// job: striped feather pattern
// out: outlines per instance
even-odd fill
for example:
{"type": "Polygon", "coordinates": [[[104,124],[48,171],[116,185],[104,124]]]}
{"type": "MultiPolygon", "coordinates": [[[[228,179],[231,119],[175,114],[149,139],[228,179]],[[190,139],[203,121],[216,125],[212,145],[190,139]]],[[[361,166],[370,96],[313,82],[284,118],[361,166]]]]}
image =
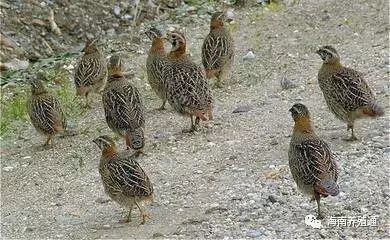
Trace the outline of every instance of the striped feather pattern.
{"type": "Polygon", "coordinates": [[[55,134],[62,131],[66,129],[67,125],[64,113],[58,100],[53,96],[47,93],[41,93],[43,94],[33,95],[28,99],[27,108],[30,119],[32,123],[36,130],[46,135],[50,135],[55,134]]]}
{"type": "Polygon", "coordinates": [[[350,113],[360,108],[376,102],[374,95],[368,85],[359,72],[349,68],[342,67],[337,72],[330,74],[320,70],[318,77],[320,87],[324,95],[324,97],[329,108],[336,116],[338,118],[345,121],[350,121],[350,113]]]}
{"type": "MultiPolygon", "coordinates": [[[[144,108],[142,104],[140,95],[136,87],[129,83],[126,78],[119,76],[111,76],[108,81],[102,95],[102,98],[106,121],[111,130],[124,137],[129,132],[137,131],[138,133],[142,128],[142,133],[145,124],[144,115],[144,108]]],[[[141,141],[143,146],[143,133],[142,135],[142,139],[137,137],[135,146],[140,146],[141,141]]]]}
{"type": "Polygon", "coordinates": [[[146,67],[147,71],[148,81],[151,87],[158,97],[164,101],[167,99],[167,95],[165,86],[165,82],[163,76],[163,70],[166,64],[165,57],[166,56],[161,56],[157,53],[149,52],[146,63],[146,67]]]}
{"type": "Polygon", "coordinates": [[[106,62],[102,54],[98,50],[97,52],[86,54],[83,56],[76,67],[74,80],[76,88],[87,87],[91,87],[95,90],[101,90],[97,88],[103,88],[107,77],[107,69],[106,62]]]}
{"type": "Polygon", "coordinates": [[[171,61],[171,64],[167,65],[164,71],[164,77],[166,80],[166,87],[168,94],[168,100],[172,107],[178,112],[182,114],[187,114],[194,115],[190,112],[197,111],[207,111],[212,109],[213,99],[211,91],[207,81],[206,80],[204,73],[201,68],[186,58],[171,61]]]}
{"type": "Polygon", "coordinates": [[[301,139],[297,136],[293,136],[290,144],[289,157],[289,163],[291,172],[295,181],[300,189],[307,193],[312,193],[314,189],[312,188],[317,184],[321,184],[322,181],[329,180],[335,183],[337,182],[338,174],[335,158],[327,144],[313,135],[313,136],[305,139],[301,139]]]}
{"type": "Polygon", "coordinates": [[[233,60],[234,52],[234,46],[233,39],[229,32],[224,26],[217,29],[212,29],[205,39],[202,48],[202,63],[206,70],[212,70],[219,69],[223,68],[226,64],[231,65],[233,60]]]}
{"type": "Polygon", "coordinates": [[[104,187],[106,191],[115,201],[123,202],[119,199],[134,197],[151,196],[153,193],[153,188],[151,183],[148,177],[144,171],[141,167],[131,156],[127,156],[123,153],[119,153],[110,159],[103,157],[100,162],[99,169],[104,187]]]}

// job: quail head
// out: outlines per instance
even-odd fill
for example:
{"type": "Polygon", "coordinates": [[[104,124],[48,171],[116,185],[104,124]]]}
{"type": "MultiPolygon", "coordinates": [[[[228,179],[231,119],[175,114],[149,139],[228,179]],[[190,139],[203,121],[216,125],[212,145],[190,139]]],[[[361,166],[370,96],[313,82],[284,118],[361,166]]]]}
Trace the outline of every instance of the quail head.
{"type": "Polygon", "coordinates": [[[186,132],[192,132],[197,130],[200,120],[206,121],[212,119],[213,99],[211,91],[202,69],[193,62],[190,59],[186,54],[186,40],[183,34],[179,32],[171,32],[168,38],[172,45],[172,49],[168,55],[169,63],[164,69],[163,75],[166,80],[166,85],[168,101],[173,108],[179,113],[191,117],[191,128],[182,131],[186,132]]]}
{"type": "Polygon", "coordinates": [[[232,37],[229,31],[225,26],[226,18],[226,14],[223,12],[217,12],[212,15],[210,26],[210,32],[206,37],[203,43],[202,48],[202,62],[205,69],[207,78],[217,77],[217,86],[220,87],[222,86],[222,81],[226,79],[230,73],[233,64],[234,58],[234,42],[232,37]]]}
{"type": "Polygon", "coordinates": [[[148,216],[142,204],[153,201],[153,187],[147,175],[135,159],[134,155],[130,155],[125,152],[118,152],[114,142],[109,136],[100,136],[93,141],[95,142],[102,151],[102,154],[99,165],[99,171],[105,191],[110,197],[113,200],[122,206],[129,209],[129,213],[124,222],[131,222],[131,214],[133,207],[137,207],[140,211],[141,215],[141,224],[145,223],[148,216]]]}
{"type": "Polygon", "coordinates": [[[309,112],[306,106],[302,104],[294,104],[290,110],[293,119],[295,123],[288,153],[289,165],[293,178],[299,188],[302,192],[311,196],[317,201],[317,207],[318,217],[322,218],[323,216],[320,209],[320,197],[335,196],[339,194],[339,187],[337,183],[338,174],[336,160],[328,145],[315,134],[311,121],[309,112]]]}
{"type": "Polygon", "coordinates": [[[165,105],[167,100],[164,78],[162,77],[163,69],[166,64],[166,53],[164,47],[163,37],[161,31],[152,26],[146,33],[146,34],[152,42],[151,48],[150,48],[146,62],[146,67],[147,71],[148,81],[151,87],[156,94],[162,101],[162,106],[157,110],[161,110],[165,109],[165,105]]]}
{"type": "Polygon", "coordinates": [[[114,55],[109,59],[108,68],[109,76],[104,91],[103,89],[102,98],[106,121],[111,130],[125,138],[126,144],[129,147],[135,150],[139,153],[141,153],[144,146],[144,128],[145,124],[144,115],[144,108],[142,104],[140,95],[136,87],[132,85],[129,81],[123,74],[123,70],[124,66],[122,58],[120,55],[114,55]]]}
{"type": "Polygon", "coordinates": [[[323,61],[322,66],[319,71],[318,76],[319,85],[323,93],[327,105],[331,112],[339,119],[347,123],[347,130],[351,130],[352,133],[350,138],[346,139],[352,141],[357,139],[354,133],[354,122],[358,119],[368,117],[375,117],[382,116],[384,113],[383,109],[378,105],[374,95],[363,76],[361,73],[350,68],[345,67],[341,64],[339,55],[333,46],[323,46],[317,52],[323,61]]]}
{"type": "Polygon", "coordinates": [[[97,45],[97,40],[88,40],[83,50],[84,54],[76,66],[74,80],[76,88],[76,95],[85,97],[87,106],[90,107],[90,101],[88,97],[91,92],[100,93],[103,89],[105,85],[107,77],[107,67],[105,59],[103,55],[99,49],[97,45]]]}
{"type": "Polygon", "coordinates": [[[60,103],[57,98],[50,94],[45,88],[42,82],[38,79],[30,79],[31,89],[31,94],[27,102],[27,110],[32,124],[37,131],[43,134],[47,137],[46,141],[44,145],[47,146],[51,144],[52,139],[54,135],[64,132],[67,126],[66,120],[60,103]]]}

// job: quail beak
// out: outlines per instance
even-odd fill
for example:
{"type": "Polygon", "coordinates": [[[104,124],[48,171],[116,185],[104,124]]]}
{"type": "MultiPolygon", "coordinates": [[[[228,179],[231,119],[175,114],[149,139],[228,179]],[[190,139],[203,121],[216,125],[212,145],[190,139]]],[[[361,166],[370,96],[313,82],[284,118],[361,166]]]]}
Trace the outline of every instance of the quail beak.
{"type": "Polygon", "coordinates": [[[319,55],[322,55],[320,53],[320,49],[319,49],[315,51],[317,52],[316,53],[319,55]]]}

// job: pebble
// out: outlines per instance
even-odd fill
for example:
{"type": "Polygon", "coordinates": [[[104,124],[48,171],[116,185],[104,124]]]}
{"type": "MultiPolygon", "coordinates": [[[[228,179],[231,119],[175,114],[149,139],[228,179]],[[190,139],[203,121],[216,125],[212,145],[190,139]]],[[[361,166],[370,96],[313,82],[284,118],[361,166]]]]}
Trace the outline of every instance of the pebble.
{"type": "Polygon", "coordinates": [[[241,106],[237,107],[236,109],[234,109],[232,113],[241,113],[250,111],[252,108],[249,106],[241,106]]]}
{"type": "Polygon", "coordinates": [[[247,237],[253,238],[257,238],[263,235],[263,233],[261,231],[257,230],[249,230],[246,234],[247,237]]]}
{"type": "Polygon", "coordinates": [[[113,8],[114,15],[118,17],[120,16],[121,10],[119,6],[117,5],[116,4],[113,8]]]}
{"type": "Polygon", "coordinates": [[[287,78],[285,77],[283,77],[280,81],[281,86],[283,90],[290,89],[297,87],[297,85],[287,78]]]}
{"type": "Polygon", "coordinates": [[[14,167],[12,166],[6,166],[8,167],[3,167],[3,171],[8,172],[14,169],[14,167]]]}
{"type": "Polygon", "coordinates": [[[105,198],[100,197],[96,199],[95,202],[98,203],[102,204],[107,203],[111,201],[110,199],[106,198],[105,198]]]}
{"type": "Polygon", "coordinates": [[[249,51],[243,58],[243,60],[251,60],[255,58],[255,54],[251,51],[249,51]]]}
{"type": "Polygon", "coordinates": [[[106,224],[101,227],[104,229],[110,229],[111,227],[111,225],[107,224],[106,224]]]}

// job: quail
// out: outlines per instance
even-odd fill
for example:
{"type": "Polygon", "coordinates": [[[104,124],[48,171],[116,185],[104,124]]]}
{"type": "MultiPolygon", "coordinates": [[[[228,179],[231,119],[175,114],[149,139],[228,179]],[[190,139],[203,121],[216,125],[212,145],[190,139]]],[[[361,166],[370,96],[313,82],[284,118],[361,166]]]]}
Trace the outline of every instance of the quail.
{"type": "Polygon", "coordinates": [[[84,54],[77,64],[75,72],[74,80],[76,88],[76,95],[85,97],[86,101],[86,106],[90,108],[90,100],[88,97],[91,92],[100,93],[103,89],[105,85],[107,77],[107,65],[104,57],[97,45],[97,39],[93,40],[88,40],[83,50],[84,54]]]}
{"type": "Polygon", "coordinates": [[[166,53],[164,47],[163,37],[161,31],[152,26],[146,33],[152,42],[151,48],[150,48],[146,62],[146,67],[147,71],[148,81],[151,87],[156,94],[162,101],[162,105],[157,110],[164,110],[167,99],[165,86],[164,79],[162,76],[163,69],[165,65],[166,61],[166,53]]]}
{"type": "Polygon", "coordinates": [[[323,216],[320,209],[320,198],[330,196],[328,195],[335,196],[339,194],[339,187],[337,183],[338,173],[337,166],[335,158],[326,142],[320,139],[315,133],[311,123],[310,114],[306,106],[302,104],[294,104],[290,110],[293,119],[295,123],[291,140],[288,154],[290,171],[299,189],[304,193],[312,196],[317,201],[317,207],[318,217],[322,218],[323,216]]]}
{"type": "Polygon", "coordinates": [[[92,141],[101,149],[102,153],[99,165],[99,171],[105,191],[109,196],[113,200],[122,206],[129,209],[129,213],[124,221],[125,222],[130,222],[132,209],[136,206],[140,210],[141,216],[141,224],[144,224],[149,216],[143,206],[144,203],[153,202],[153,189],[152,184],[145,172],[134,158],[134,155],[130,155],[125,152],[118,152],[114,141],[109,136],[103,135],[92,141]]]}
{"type": "Polygon", "coordinates": [[[378,105],[374,95],[361,73],[350,68],[344,67],[340,62],[340,58],[336,50],[331,46],[325,46],[320,48],[317,52],[323,60],[323,64],[319,71],[318,76],[319,85],[323,93],[326,102],[329,109],[339,119],[347,123],[347,131],[351,130],[351,137],[345,140],[353,141],[357,139],[354,133],[354,122],[358,119],[368,117],[375,117],[382,116],[384,113],[383,109],[378,105]]]}
{"type": "Polygon", "coordinates": [[[51,144],[53,136],[66,130],[67,124],[64,113],[62,109],[61,105],[58,99],[49,93],[45,88],[43,84],[40,80],[35,78],[35,79],[30,80],[31,88],[31,95],[27,102],[27,111],[33,126],[39,132],[45,135],[47,138],[44,146],[47,146],[51,144]]]}
{"type": "Polygon", "coordinates": [[[119,135],[125,138],[126,144],[129,147],[135,150],[139,153],[141,153],[144,146],[144,129],[145,125],[144,114],[144,108],[142,104],[141,98],[137,88],[130,83],[123,74],[124,67],[123,58],[119,55],[114,55],[109,59],[108,68],[109,76],[105,87],[102,94],[102,99],[105,116],[106,121],[110,129],[119,135]]]}
{"type": "Polygon", "coordinates": [[[197,130],[200,120],[205,121],[212,119],[213,103],[213,99],[212,94],[204,73],[201,68],[194,63],[190,59],[186,54],[186,40],[183,34],[179,32],[171,32],[168,38],[172,45],[172,48],[168,56],[169,62],[164,69],[163,75],[166,80],[166,85],[168,101],[173,108],[179,113],[183,115],[190,116],[191,120],[191,128],[189,129],[183,130],[183,132],[192,132],[197,130]]]}
{"type": "Polygon", "coordinates": [[[234,42],[232,37],[228,29],[224,25],[226,21],[226,16],[224,12],[218,12],[213,14],[211,19],[210,26],[210,32],[206,37],[203,43],[202,48],[202,62],[205,69],[207,78],[211,78],[216,77],[217,81],[216,84],[217,88],[222,86],[222,81],[229,75],[234,59],[234,42]]]}

